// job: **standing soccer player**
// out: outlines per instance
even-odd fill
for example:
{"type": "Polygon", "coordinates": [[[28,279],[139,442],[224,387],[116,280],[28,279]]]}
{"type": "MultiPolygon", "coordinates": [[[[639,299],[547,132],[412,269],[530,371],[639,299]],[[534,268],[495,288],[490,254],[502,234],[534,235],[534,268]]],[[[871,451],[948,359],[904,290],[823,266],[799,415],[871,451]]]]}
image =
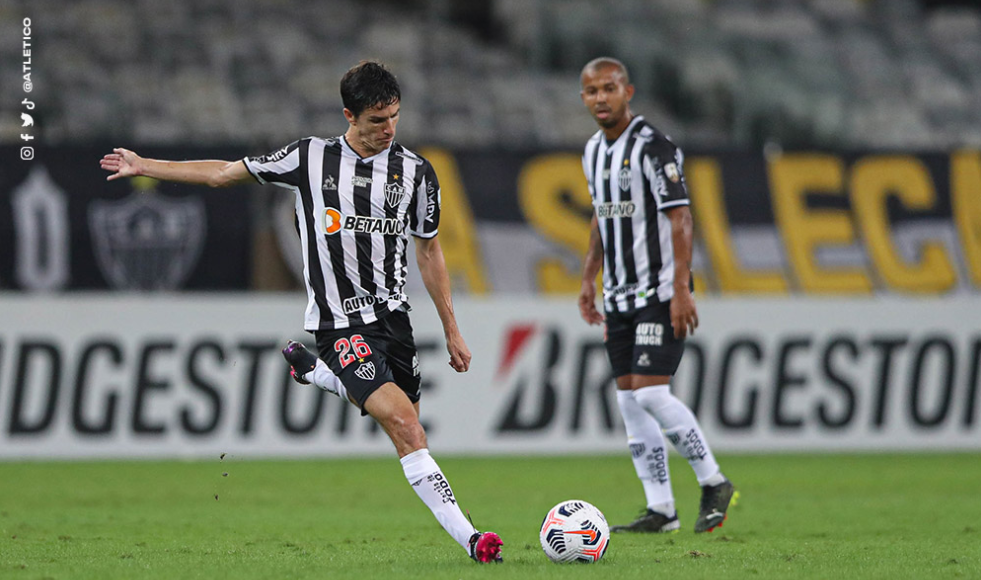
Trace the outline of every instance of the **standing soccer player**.
{"type": "Polygon", "coordinates": [[[452,369],[462,373],[468,370],[472,356],[456,324],[447,272],[437,233],[440,214],[440,187],[430,162],[394,141],[400,110],[400,87],[394,75],[378,62],[362,62],[344,74],[340,87],[348,129],[344,135],[331,138],[306,137],[266,155],[235,161],[200,161],[178,162],[146,159],[124,148],[102,158],[101,167],[113,173],[108,179],[142,175],[158,179],[221,187],[251,182],[270,183],[293,191],[303,253],[304,275],[308,297],[304,329],[315,334],[319,358],[292,340],[283,351],[299,382],[310,382],[347,398],[382,426],[394,445],[409,483],[446,531],[478,562],[501,561],[499,536],[491,532],[479,533],[462,513],[447,480],[428,451],[425,432],[419,421],[420,374],[404,288],[407,270],[408,232],[414,236],[418,268],[442,323],[452,369]]]}
{"type": "Polygon", "coordinates": [[[723,524],[733,493],[733,484],[723,475],[691,410],[670,392],[670,380],[678,368],[684,349],[684,340],[698,325],[691,280],[692,222],[682,166],[683,154],[665,135],[630,110],[629,103],[634,93],[625,65],[613,58],[598,58],[586,64],[581,73],[581,97],[601,129],[586,143],[583,165],[594,207],[589,245],[584,261],[579,306],[582,318],[590,324],[606,323],[606,347],[616,379],[618,404],[625,424],[630,451],[647,499],[647,511],[631,524],[612,527],[612,531],[669,532],[680,528],[670,482],[664,434],[691,465],[703,490],[695,532],[707,532],[723,524]],[[596,308],[595,278],[602,266],[604,316],[596,308]]]}

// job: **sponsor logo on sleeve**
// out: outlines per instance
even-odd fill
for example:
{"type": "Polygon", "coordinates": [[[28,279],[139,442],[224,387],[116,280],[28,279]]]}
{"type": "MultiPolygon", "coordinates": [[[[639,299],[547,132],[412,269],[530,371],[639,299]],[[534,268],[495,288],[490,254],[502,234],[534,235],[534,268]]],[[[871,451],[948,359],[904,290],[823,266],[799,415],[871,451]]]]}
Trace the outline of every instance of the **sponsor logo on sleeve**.
{"type": "Polygon", "coordinates": [[[434,223],[435,210],[441,205],[438,194],[435,187],[432,182],[427,184],[427,195],[428,201],[425,221],[427,222],[434,223]]]}
{"type": "Polygon", "coordinates": [[[677,165],[674,163],[669,163],[664,166],[664,172],[667,178],[674,183],[678,183],[680,179],[680,174],[677,165]]]}
{"type": "Polygon", "coordinates": [[[288,146],[285,146],[274,152],[265,155],[249,158],[254,162],[258,164],[274,163],[286,157],[288,153],[288,146]]]}

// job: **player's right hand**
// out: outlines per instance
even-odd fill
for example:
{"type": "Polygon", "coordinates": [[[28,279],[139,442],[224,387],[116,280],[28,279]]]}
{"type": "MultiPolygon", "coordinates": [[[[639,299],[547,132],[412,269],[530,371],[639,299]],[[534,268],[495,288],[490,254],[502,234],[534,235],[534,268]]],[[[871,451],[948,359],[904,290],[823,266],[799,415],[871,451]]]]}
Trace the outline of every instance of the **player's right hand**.
{"type": "Polygon", "coordinates": [[[107,181],[111,181],[123,177],[137,176],[141,174],[140,163],[143,159],[132,151],[121,148],[115,148],[112,153],[104,156],[100,163],[101,168],[113,173],[107,177],[107,181]]]}

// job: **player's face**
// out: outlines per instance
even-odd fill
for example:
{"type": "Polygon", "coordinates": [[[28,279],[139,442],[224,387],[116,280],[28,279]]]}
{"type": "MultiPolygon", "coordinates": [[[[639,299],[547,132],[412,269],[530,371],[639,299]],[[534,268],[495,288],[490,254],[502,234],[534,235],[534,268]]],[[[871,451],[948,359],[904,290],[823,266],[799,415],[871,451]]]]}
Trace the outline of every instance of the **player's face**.
{"type": "Polygon", "coordinates": [[[348,119],[357,145],[370,155],[377,154],[390,146],[394,139],[400,111],[400,102],[396,102],[389,105],[380,105],[365,110],[358,116],[354,118],[346,108],[344,113],[348,119]]]}
{"type": "Polygon", "coordinates": [[[612,66],[602,66],[597,68],[584,71],[581,77],[581,96],[584,103],[596,122],[602,127],[606,129],[615,127],[626,119],[630,100],[634,93],[634,85],[627,84],[619,69],[612,66]]]}

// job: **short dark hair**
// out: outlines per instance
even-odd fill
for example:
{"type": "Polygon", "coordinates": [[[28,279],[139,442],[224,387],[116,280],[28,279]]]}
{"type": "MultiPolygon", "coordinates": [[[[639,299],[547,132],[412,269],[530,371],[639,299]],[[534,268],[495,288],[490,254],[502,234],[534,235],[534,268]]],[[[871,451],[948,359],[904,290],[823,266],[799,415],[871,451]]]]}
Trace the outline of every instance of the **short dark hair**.
{"type": "Polygon", "coordinates": [[[617,69],[622,76],[624,85],[630,84],[629,75],[626,65],[619,60],[612,57],[604,57],[596,58],[587,63],[582,70],[581,76],[587,72],[593,72],[608,67],[617,69]]]}
{"type": "Polygon", "coordinates": [[[357,117],[365,110],[379,106],[388,106],[400,101],[401,96],[399,84],[395,76],[381,63],[373,61],[362,61],[345,73],[341,80],[340,89],[343,105],[357,117]]]}

